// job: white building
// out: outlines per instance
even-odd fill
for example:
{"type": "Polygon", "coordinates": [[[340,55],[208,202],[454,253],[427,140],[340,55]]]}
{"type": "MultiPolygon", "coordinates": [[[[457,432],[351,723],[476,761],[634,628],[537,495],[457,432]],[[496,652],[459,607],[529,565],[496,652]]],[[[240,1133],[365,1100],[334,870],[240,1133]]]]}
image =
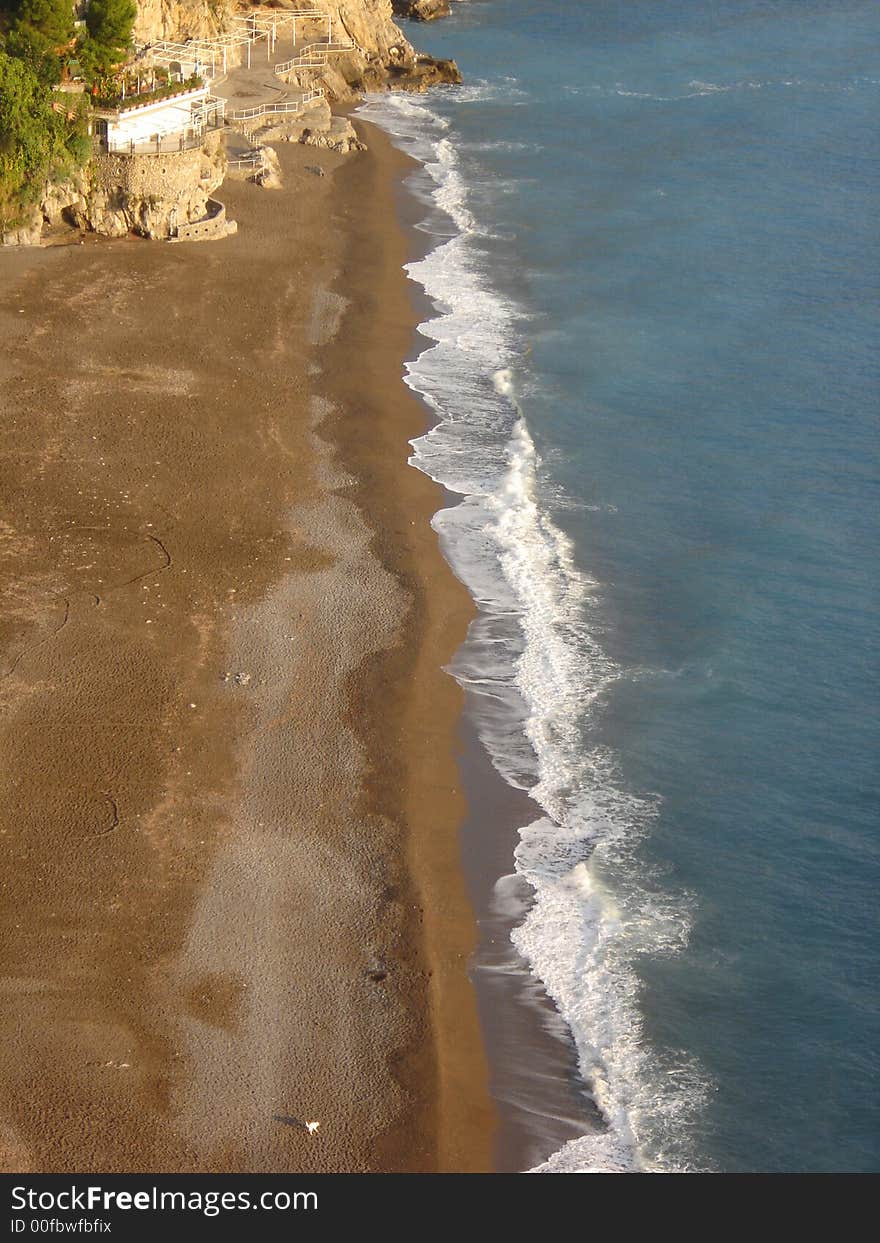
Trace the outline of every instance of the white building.
{"type": "Polygon", "coordinates": [[[225,101],[211,96],[206,85],[150,102],[139,103],[137,95],[115,107],[96,110],[96,134],[107,151],[122,153],[143,153],[180,150],[201,143],[206,130],[222,123],[225,101]]]}

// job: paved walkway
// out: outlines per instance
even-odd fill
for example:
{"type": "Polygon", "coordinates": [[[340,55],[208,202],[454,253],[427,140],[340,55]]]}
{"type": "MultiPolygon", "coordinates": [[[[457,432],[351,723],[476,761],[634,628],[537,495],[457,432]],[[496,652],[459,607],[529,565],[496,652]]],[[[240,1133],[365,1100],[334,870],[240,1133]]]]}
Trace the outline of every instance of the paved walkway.
{"type": "Polygon", "coordinates": [[[276,103],[291,99],[298,99],[303,93],[298,86],[289,87],[273,73],[273,66],[289,60],[314,40],[296,43],[279,38],[269,60],[266,59],[266,44],[262,40],[251,46],[251,69],[243,65],[230,68],[227,75],[212,82],[211,93],[227,100],[227,111],[246,109],[265,103],[276,103]]]}

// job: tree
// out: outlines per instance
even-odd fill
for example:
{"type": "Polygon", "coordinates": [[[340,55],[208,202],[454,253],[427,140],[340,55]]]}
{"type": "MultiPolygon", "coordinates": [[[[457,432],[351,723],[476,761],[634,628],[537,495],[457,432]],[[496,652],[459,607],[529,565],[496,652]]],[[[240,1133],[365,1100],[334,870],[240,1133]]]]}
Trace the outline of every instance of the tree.
{"type": "Polygon", "coordinates": [[[105,75],[124,58],[131,40],[132,30],[137,11],[135,0],[91,0],[86,15],[87,35],[80,45],[78,53],[80,64],[88,81],[105,75]]]}
{"type": "Polygon", "coordinates": [[[13,12],[16,24],[25,25],[38,32],[54,47],[61,48],[72,39],[74,21],[72,0],[19,0],[13,12]]]}
{"type": "Polygon", "coordinates": [[[72,0],[11,0],[5,0],[8,13],[6,47],[11,54],[27,61],[34,69],[39,79],[47,86],[54,86],[61,78],[61,53],[72,38],[74,29],[72,0]]]}
{"type": "Polygon", "coordinates": [[[29,205],[38,201],[48,177],[62,173],[86,158],[89,148],[84,119],[80,114],[72,122],[67,115],[68,104],[55,111],[51,94],[45,88],[32,64],[26,60],[0,51],[0,227],[6,228],[20,219],[29,205]]]}
{"type": "Polygon", "coordinates": [[[135,0],[91,0],[86,16],[86,23],[90,36],[106,47],[115,49],[121,53],[128,47],[137,10],[135,0]]]}

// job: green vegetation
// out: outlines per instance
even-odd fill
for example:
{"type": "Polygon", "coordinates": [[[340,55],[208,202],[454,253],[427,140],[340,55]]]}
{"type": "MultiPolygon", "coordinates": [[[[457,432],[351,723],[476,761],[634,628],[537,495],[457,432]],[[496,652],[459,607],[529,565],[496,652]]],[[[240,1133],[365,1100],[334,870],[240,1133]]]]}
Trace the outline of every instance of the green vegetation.
{"type": "Polygon", "coordinates": [[[85,112],[75,97],[56,95],[45,87],[33,65],[23,58],[0,51],[0,231],[4,231],[21,221],[30,205],[39,201],[47,178],[60,176],[85,162],[90,151],[85,112]]]}
{"type": "Polygon", "coordinates": [[[62,55],[72,42],[74,29],[72,0],[4,0],[4,11],[0,16],[5,32],[5,49],[7,53],[23,60],[33,69],[41,83],[47,87],[53,87],[60,81],[62,69],[62,55]]]}
{"type": "Polygon", "coordinates": [[[21,59],[31,66],[42,84],[47,87],[54,87],[61,79],[63,54],[72,42],[74,30],[72,0],[10,0],[5,45],[8,53],[21,59]]]}
{"type": "Polygon", "coordinates": [[[204,84],[203,79],[194,74],[182,82],[168,80],[149,89],[142,89],[136,94],[130,81],[123,101],[121,81],[115,78],[108,88],[94,96],[92,101],[96,106],[117,108],[124,102],[126,106],[135,107],[154,102],[196,89],[204,84]]]}
{"type": "Polygon", "coordinates": [[[131,37],[136,11],[134,0],[91,0],[86,13],[86,34],[79,44],[77,56],[82,75],[89,84],[103,82],[121,62],[125,60],[131,37]]]}
{"type": "MultiPolygon", "coordinates": [[[[5,230],[24,220],[30,207],[40,199],[47,179],[62,176],[87,160],[90,148],[87,132],[86,100],[55,90],[61,80],[64,65],[74,52],[73,0],[0,0],[0,230],[5,230]]],[[[118,24],[109,23],[113,31],[118,31],[118,24]]]]}

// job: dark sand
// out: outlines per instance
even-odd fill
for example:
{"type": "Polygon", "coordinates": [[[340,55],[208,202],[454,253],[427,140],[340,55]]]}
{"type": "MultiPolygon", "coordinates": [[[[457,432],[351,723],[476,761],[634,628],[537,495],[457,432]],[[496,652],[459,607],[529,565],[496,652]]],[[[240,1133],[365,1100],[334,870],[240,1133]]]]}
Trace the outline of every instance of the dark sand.
{"type": "Polygon", "coordinates": [[[473,994],[464,969],[475,935],[459,866],[457,831],[463,812],[453,748],[461,694],[441,668],[463,636],[472,604],[441,558],[429,522],[440,493],[406,463],[409,437],[423,430],[425,411],[399,380],[415,322],[402,270],[407,241],[395,221],[395,193],[406,162],[371,128],[368,154],[340,157],[282,146],[285,187],[280,193],[232,183],[220,192],[241,232],[221,242],[174,246],[132,240],[0,254],[2,481],[0,488],[0,866],[3,963],[0,1056],[0,1167],[10,1170],[475,1170],[491,1168],[493,1119],[473,994]],[[289,1119],[320,1119],[314,1138],[289,1119]]]}

